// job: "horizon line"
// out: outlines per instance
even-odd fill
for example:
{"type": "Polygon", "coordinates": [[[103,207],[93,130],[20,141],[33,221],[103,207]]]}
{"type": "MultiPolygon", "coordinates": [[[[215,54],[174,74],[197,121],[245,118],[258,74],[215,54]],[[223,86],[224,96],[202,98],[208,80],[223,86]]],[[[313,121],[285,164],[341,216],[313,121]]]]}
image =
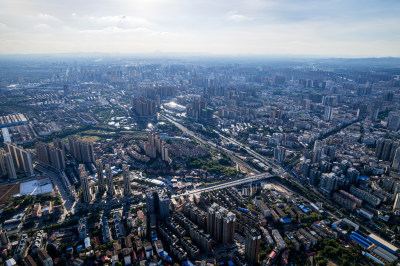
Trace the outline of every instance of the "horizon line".
{"type": "Polygon", "coordinates": [[[0,52],[0,57],[25,56],[81,56],[85,57],[96,56],[142,56],[155,57],[159,56],[166,57],[176,56],[193,57],[204,56],[212,58],[212,57],[233,58],[255,58],[255,57],[275,59],[400,59],[400,55],[376,56],[378,55],[331,55],[309,54],[252,54],[246,53],[226,54],[220,53],[198,52],[164,52],[157,51],[153,52],[128,52],[72,52],[46,53],[4,53],[0,52]]]}

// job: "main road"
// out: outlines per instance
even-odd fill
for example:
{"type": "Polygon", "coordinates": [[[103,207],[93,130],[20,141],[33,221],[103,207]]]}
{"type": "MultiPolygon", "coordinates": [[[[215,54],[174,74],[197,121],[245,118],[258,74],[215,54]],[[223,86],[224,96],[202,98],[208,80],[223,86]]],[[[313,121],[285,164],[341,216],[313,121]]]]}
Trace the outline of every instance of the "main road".
{"type": "Polygon", "coordinates": [[[273,176],[269,173],[260,173],[262,174],[252,175],[247,177],[234,180],[216,184],[201,188],[193,190],[186,191],[185,193],[172,195],[172,198],[177,198],[177,197],[190,195],[202,193],[225,188],[256,181],[266,179],[271,177],[273,176]]]}
{"type": "Polygon", "coordinates": [[[218,149],[223,151],[241,168],[247,170],[247,172],[251,174],[255,173],[256,174],[260,173],[260,172],[249,165],[241,159],[233,152],[225,148],[220,146],[213,142],[209,140],[206,140],[199,136],[194,132],[176,121],[163,114],[159,113],[159,115],[173,124],[177,127],[183,132],[189,135],[193,138],[200,143],[204,145],[208,145],[214,148],[214,149],[218,149]]]}
{"type": "Polygon", "coordinates": [[[265,164],[273,170],[278,174],[283,174],[286,172],[283,168],[272,161],[266,158],[253,150],[248,146],[230,137],[227,137],[220,133],[219,131],[215,130],[213,131],[218,134],[221,138],[225,139],[235,144],[241,148],[245,149],[247,152],[255,158],[259,160],[263,163],[265,164]]]}
{"type": "MultiPolygon", "coordinates": [[[[209,191],[226,187],[233,186],[244,183],[251,182],[250,179],[258,176],[265,175],[264,177],[259,179],[267,178],[274,175],[279,175],[291,179],[291,181],[295,183],[304,189],[312,191],[319,199],[327,204],[330,204],[327,200],[318,190],[311,186],[302,183],[294,177],[291,173],[287,171],[281,166],[277,164],[271,160],[266,158],[253,150],[248,146],[232,138],[224,136],[220,131],[214,130],[215,134],[216,133],[222,138],[232,142],[244,149],[251,155],[259,160],[271,168],[273,174],[268,174],[264,173],[257,175],[247,177],[233,181],[228,182],[196,190],[189,191],[180,195],[194,194],[209,191]],[[243,179],[243,182],[238,182],[243,179]]],[[[212,142],[204,140],[195,133],[176,121],[163,115],[162,116],[166,119],[172,123],[176,126],[181,130],[194,138],[200,142],[200,143],[207,144],[215,148],[228,150],[212,142]]],[[[230,151],[231,154],[235,154],[234,152],[230,151]]],[[[338,210],[340,214],[342,213],[338,210]]]]}

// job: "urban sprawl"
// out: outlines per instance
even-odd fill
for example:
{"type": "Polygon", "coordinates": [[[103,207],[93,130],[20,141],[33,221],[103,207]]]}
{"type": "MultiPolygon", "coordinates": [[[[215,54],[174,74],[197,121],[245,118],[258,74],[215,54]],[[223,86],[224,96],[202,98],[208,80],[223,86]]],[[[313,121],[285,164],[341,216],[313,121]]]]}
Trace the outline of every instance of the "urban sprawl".
{"type": "Polygon", "coordinates": [[[399,264],[400,222],[400,65],[397,59],[336,59],[244,61],[193,60],[119,59],[61,58],[53,61],[36,61],[32,58],[27,61],[2,62],[0,72],[0,265],[304,265],[395,265],[399,264]]]}

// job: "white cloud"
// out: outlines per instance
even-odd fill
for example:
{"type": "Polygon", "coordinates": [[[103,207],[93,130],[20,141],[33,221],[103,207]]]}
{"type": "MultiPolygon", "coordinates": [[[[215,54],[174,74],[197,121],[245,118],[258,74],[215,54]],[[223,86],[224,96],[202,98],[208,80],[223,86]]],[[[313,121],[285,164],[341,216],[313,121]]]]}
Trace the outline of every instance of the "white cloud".
{"type": "Polygon", "coordinates": [[[118,15],[116,16],[91,16],[88,18],[92,21],[100,23],[115,24],[138,25],[150,25],[151,23],[147,20],[145,18],[128,16],[124,15],[118,15]]]}
{"type": "Polygon", "coordinates": [[[187,52],[277,54],[290,54],[303,53],[332,55],[339,54],[356,54],[400,56],[399,44],[400,40],[400,0],[387,0],[387,5],[382,5],[381,0],[370,0],[366,2],[362,0],[346,1],[328,0],[324,1],[310,0],[301,1],[291,0],[189,0],[70,0],[62,2],[51,0],[0,0],[0,28],[1,32],[0,53],[34,53],[46,51],[62,52],[67,51],[71,52],[92,51],[94,47],[103,52],[149,52],[153,51],[174,52],[187,52]]]}
{"type": "Polygon", "coordinates": [[[34,29],[39,30],[47,30],[52,28],[48,25],[43,23],[39,24],[37,24],[33,26],[34,29]]]}
{"type": "Polygon", "coordinates": [[[155,32],[150,29],[145,27],[127,28],[123,28],[116,26],[110,26],[100,29],[92,29],[84,30],[80,31],[80,33],[85,34],[93,34],[97,35],[106,34],[110,34],[129,33],[140,33],[149,34],[153,34],[157,33],[155,32]]]}
{"type": "Polygon", "coordinates": [[[40,19],[47,20],[57,20],[57,18],[53,16],[46,13],[39,13],[38,16],[40,19]]]}
{"type": "Polygon", "coordinates": [[[227,19],[232,21],[239,22],[251,20],[252,19],[241,14],[237,14],[239,13],[236,11],[229,11],[227,15],[227,19]]]}

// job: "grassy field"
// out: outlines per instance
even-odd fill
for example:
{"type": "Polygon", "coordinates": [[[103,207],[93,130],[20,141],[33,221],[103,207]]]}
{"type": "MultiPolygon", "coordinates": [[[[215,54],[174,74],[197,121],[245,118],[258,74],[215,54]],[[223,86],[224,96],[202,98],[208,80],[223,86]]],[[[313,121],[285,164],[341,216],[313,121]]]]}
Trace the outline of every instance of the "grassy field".
{"type": "Polygon", "coordinates": [[[101,139],[99,138],[101,137],[95,136],[79,136],[78,134],[78,138],[83,141],[90,142],[95,142],[101,139]]]}

